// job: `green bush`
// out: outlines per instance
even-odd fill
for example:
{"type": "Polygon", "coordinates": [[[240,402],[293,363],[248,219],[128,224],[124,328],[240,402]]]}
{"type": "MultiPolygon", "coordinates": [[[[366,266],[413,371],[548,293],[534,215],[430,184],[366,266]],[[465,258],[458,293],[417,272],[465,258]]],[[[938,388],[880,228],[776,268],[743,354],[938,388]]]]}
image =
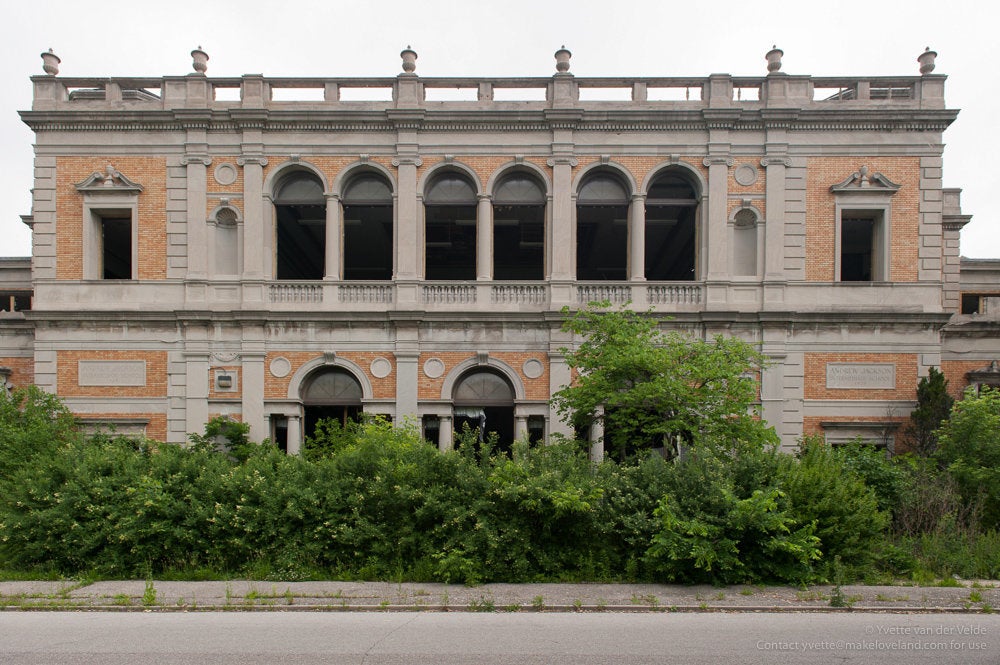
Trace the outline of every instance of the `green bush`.
{"type": "Polygon", "coordinates": [[[955,404],[950,417],[937,432],[938,442],[937,459],[956,481],[958,490],[966,503],[982,501],[982,525],[988,529],[1000,528],[1000,391],[984,389],[980,394],[967,393],[964,399],[955,404]]]}

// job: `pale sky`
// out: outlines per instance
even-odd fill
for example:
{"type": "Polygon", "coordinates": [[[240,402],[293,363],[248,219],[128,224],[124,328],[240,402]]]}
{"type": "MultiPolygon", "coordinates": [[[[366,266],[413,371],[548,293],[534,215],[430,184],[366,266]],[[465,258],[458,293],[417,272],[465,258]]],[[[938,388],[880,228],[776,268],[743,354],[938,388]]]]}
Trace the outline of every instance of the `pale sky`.
{"type": "Polygon", "coordinates": [[[184,75],[191,72],[190,50],[200,45],[210,56],[208,76],[266,75],[315,77],[394,76],[400,72],[399,50],[410,44],[418,54],[417,73],[423,76],[550,76],[554,71],[553,52],[563,44],[573,52],[571,72],[578,76],[706,76],[714,72],[756,77],[766,75],[765,53],[775,44],[784,50],[783,73],[822,76],[919,75],[917,57],[927,45],[938,52],[936,74],[947,74],[946,106],[962,110],[957,120],[945,133],[944,186],[962,188],[963,212],[974,216],[962,234],[962,255],[977,258],[1000,258],[1000,224],[988,206],[991,193],[1000,190],[1000,171],[993,159],[1000,154],[1000,137],[994,115],[1000,107],[1000,85],[993,70],[997,67],[996,18],[985,2],[925,0],[832,3],[677,0],[508,0],[488,3],[471,0],[285,0],[180,0],[118,3],[49,0],[9,3],[4,7],[0,36],[5,52],[0,61],[0,146],[4,176],[0,181],[0,257],[29,255],[31,235],[18,216],[30,212],[33,136],[16,113],[31,106],[31,75],[42,74],[40,52],[51,47],[62,59],[60,76],[88,77],[184,75]]]}

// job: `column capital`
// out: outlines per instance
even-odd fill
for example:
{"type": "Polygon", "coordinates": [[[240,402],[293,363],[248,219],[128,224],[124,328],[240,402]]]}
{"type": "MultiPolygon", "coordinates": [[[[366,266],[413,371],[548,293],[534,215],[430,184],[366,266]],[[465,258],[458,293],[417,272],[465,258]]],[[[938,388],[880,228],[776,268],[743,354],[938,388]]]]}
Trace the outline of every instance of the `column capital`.
{"type": "Polygon", "coordinates": [[[394,167],[398,167],[404,165],[414,166],[418,167],[422,166],[423,162],[421,158],[417,156],[397,156],[392,159],[391,162],[394,167]]]}
{"type": "Polygon", "coordinates": [[[768,156],[761,159],[760,163],[762,167],[779,166],[791,167],[791,159],[786,156],[768,156]]]}
{"type": "Polygon", "coordinates": [[[554,157],[546,159],[546,164],[551,167],[559,165],[567,165],[571,167],[576,167],[579,163],[577,159],[573,157],[554,157]]]}
{"type": "Polygon", "coordinates": [[[190,154],[182,156],[181,160],[181,165],[201,164],[206,167],[210,166],[212,162],[212,158],[206,155],[200,154],[190,154]]]}
{"type": "Polygon", "coordinates": [[[730,156],[708,156],[703,159],[703,165],[707,167],[723,165],[727,167],[732,167],[734,164],[734,159],[730,156]]]}
{"type": "Polygon", "coordinates": [[[237,158],[237,163],[239,166],[256,165],[263,167],[268,164],[267,158],[262,155],[244,155],[237,158]]]}
{"type": "Polygon", "coordinates": [[[488,193],[481,193],[476,196],[480,202],[491,202],[493,198],[493,195],[488,193]]]}

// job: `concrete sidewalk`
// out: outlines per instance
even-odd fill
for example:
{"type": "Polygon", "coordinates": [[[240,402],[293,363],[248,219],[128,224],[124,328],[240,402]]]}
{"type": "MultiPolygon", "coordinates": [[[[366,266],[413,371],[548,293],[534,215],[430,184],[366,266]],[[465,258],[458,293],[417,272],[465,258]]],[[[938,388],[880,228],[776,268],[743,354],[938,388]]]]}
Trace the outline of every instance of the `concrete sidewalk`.
{"type": "Polygon", "coordinates": [[[168,611],[245,610],[380,611],[616,611],[784,611],[947,612],[991,612],[1000,607],[1000,581],[963,581],[959,587],[873,586],[842,586],[839,596],[832,586],[788,587],[743,586],[722,587],[640,584],[489,584],[472,587],[455,584],[321,581],[317,582],[226,581],[181,582],[132,580],[79,583],[71,581],[36,581],[0,582],[0,608],[11,610],[77,610],[168,611]]]}

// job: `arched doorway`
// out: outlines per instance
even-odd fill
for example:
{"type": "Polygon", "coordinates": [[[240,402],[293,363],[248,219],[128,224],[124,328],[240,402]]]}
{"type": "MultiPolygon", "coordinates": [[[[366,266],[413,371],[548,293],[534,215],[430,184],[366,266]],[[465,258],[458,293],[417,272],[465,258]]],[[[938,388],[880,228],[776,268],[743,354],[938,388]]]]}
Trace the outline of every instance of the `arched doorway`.
{"type": "Polygon", "coordinates": [[[360,384],[352,374],[343,368],[335,367],[327,367],[316,371],[304,382],[301,392],[301,397],[304,408],[304,428],[303,433],[307,436],[314,436],[317,422],[322,419],[334,419],[344,427],[350,422],[357,421],[363,411],[362,402],[363,392],[360,384]]]}
{"type": "Polygon", "coordinates": [[[455,434],[462,433],[464,423],[468,424],[471,429],[479,432],[479,441],[484,440],[495,432],[497,436],[497,450],[509,452],[515,436],[514,391],[509,381],[498,373],[487,369],[475,369],[464,375],[456,384],[453,393],[455,434]]]}

